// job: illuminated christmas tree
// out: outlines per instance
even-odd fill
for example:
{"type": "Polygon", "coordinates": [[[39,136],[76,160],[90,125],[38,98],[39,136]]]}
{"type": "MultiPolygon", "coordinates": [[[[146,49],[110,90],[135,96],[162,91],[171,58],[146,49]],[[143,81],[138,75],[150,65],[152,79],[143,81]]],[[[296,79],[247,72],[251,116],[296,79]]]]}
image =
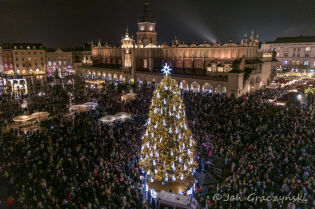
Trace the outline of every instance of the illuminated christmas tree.
{"type": "Polygon", "coordinates": [[[158,86],[153,95],[152,102],[149,113],[149,118],[147,122],[147,126],[143,137],[143,141],[141,151],[142,156],[140,161],[140,165],[150,178],[151,182],[160,181],[158,182],[180,181],[190,176],[193,172],[196,166],[196,162],[194,161],[195,143],[192,137],[192,134],[189,128],[185,114],[185,106],[182,101],[179,88],[176,85],[176,81],[169,76],[171,69],[165,64],[163,71],[165,75],[161,82],[158,86]]]}

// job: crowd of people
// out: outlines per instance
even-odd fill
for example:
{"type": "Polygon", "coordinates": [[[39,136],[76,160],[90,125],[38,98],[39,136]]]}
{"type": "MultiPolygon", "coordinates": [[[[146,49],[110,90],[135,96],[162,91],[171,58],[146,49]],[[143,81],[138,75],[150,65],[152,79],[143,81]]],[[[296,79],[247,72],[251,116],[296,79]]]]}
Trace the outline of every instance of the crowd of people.
{"type": "Polygon", "coordinates": [[[13,118],[20,115],[29,114],[40,111],[44,111],[49,112],[53,114],[63,113],[67,111],[68,96],[66,90],[59,85],[55,85],[52,79],[48,79],[44,81],[42,79],[30,78],[26,78],[25,88],[20,88],[15,91],[7,91],[1,92],[0,103],[0,127],[7,127],[13,122],[13,118]],[[27,95],[25,89],[27,87],[27,95]]]}
{"type": "MultiPolygon", "coordinates": [[[[130,103],[122,103],[117,99],[122,91],[113,85],[106,85],[100,90],[86,89],[87,99],[98,101],[99,108],[95,111],[76,114],[74,120],[67,120],[60,115],[49,122],[47,126],[31,134],[15,130],[5,134],[0,142],[1,156],[0,172],[5,174],[11,185],[11,193],[14,200],[14,208],[85,208],[89,209],[100,208],[108,209],[135,208],[141,208],[145,206],[143,197],[141,192],[140,169],[138,165],[139,150],[141,145],[141,135],[143,131],[150,100],[150,93],[143,93],[130,103]],[[112,124],[102,124],[97,119],[106,112],[124,111],[132,113],[133,118],[122,122],[116,122],[112,124]]],[[[74,100],[82,101],[81,97],[74,100]]],[[[149,92],[150,88],[144,91],[149,92]]]]}
{"type": "Polygon", "coordinates": [[[216,96],[196,94],[189,92],[184,92],[184,100],[186,104],[187,118],[195,123],[191,127],[197,141],[199,156],[204,156],[209,158],[220,157],[224,159],[224,166],[229,168],[228,173],[224,174],[220,182],[213,193],[223,194],[222,200],[232,196],[238,196],[243,200],[227,201],[214,201],[209,195],[208,202],[212,208],[295,208],[303,206],[299,208],[311,208],[314,203],[313,191],[315,186],[312,154],[315,137],[315,124],[311,112],[304,106],[299,106],[293,109],[286,107],[275,106],[267,101],[270,95],[277,94],[279,90],[265,90],[252,96],[233,99],[216,95],[216,96]],[[259,201],[244,201],[248,198],[257,197],[262,196],[279,197],[288,196],[292,198],[300,196],[299,201],[259,201]],[[211,157],[206,156],[211,151],[211,157]],[[210,146],[203,146],[205,144],[210,146]]]}
{"type": "MultiPolygon", "coordinates": [[[[4,175],[10,183],[9,191],[14,203],[14,208],[76,208],[97,209],[101,208],[112,209],[135,209],[148,207],[142,192],[143,175],[138,165],[142,136],[153,89],[144,87],[140,88],[123,85],[106,84],[99,88],[90,88],[82,81],[77,81],[73,88],[69,85],[75,103],[94,101],[98,103],[97,110],[74,115],[74,120],[68,120],[58,115],[39,130],[31,133],[14,130],[2,134],[0,142],[0,174],[4,175]],[[97,119],[106,114],[114,114],[121,111],[132,113],[132,118],[125,121],[111,124],[102,124],[97,119]],[[131,88],[139,94],[136,100],[129,103],[121,103],[120,96],[131,88]]],[[[268,97],[279,94],[279,90],[272,89],[257,92],[252,96],[235,99],[220,95],[182,91],[183,100],[186,105],[186,114],[197,145],[196,159],[202,168],[202,162],[209,160],[216,164],[218,158],[222,159],[224,165],[220,165],[223,170],[222,178],[209,194],[196,193],[201,207],[216,208],[292,208],[303,205],[301,208],[311,208],[314,200],[313,191],[315,186],[312,154],[315,126],[312,114],[305,106],[287,107],[279,107],[267,102],[268,97]],[[225,197],[233,195],[244,198],[254,193],[255,197],[264,195],[273,197],[278,196],[302,197],[307,202],[279,201],[213,201],[213,193],[219,193],[225,197]]],[[[8,118],[16,114],[13,107],[7,107],[8,118]]],[[[53,103],[45,103],[50,112],[54,112],[53,103]]],[[[16,105],[13,98],[6,97],[6,101],[16,105]]],[[[46,94],[53,99],[57,97],[48,90],[46,94]]],[[[38,98],[39,105],[44,104],[38,98]]]]}

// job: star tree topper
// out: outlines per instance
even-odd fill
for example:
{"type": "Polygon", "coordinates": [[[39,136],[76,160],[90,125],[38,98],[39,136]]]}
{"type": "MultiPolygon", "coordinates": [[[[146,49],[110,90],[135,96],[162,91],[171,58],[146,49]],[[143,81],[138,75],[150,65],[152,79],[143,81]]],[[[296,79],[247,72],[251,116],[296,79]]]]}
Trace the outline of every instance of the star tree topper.
{"type": "Polygon", "coordinates": [[[165,76],[169,76],[171,73],[169,72],[173,69],[169,68],[171,67],[167,65],[167,63],[165,63],[165,65],[163,67],[162,72],[163,72],[165,76]]]}

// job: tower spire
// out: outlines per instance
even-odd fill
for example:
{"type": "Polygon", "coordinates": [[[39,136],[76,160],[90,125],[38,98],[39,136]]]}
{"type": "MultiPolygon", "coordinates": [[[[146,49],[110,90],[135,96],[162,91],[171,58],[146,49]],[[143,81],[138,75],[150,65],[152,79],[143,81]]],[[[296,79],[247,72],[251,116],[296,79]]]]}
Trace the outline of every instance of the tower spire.
{"type": "Polygon", "coordinates": [[[151,17],[150,11],[148,9],[149,5],[149,1],[145,1],[144,4],[143,14],[141,18],[140,17],[140,22],[152,22],[151,17]]]}

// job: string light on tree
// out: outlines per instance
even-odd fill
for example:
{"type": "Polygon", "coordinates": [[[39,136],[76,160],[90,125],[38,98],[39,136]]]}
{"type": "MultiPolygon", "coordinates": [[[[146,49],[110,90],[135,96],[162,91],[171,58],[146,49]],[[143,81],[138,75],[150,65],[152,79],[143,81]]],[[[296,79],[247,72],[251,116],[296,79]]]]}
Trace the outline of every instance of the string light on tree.
{"type": "Polygon", "coordinates": [[[140,165],[143,169],[150,177],[151,181],[157,182],[181,181],[192,174],[196,167],[196,162],[193,160],[195,151],[195,142],[192,138],[192,134],[189,128],[185,114],[185,106],[180,96],[180,90],[176,85],[176,81],[169,76],[171,69],[166,63],[162,70],[165,76],[157,87],[153,95],[149,113],[149,121],[143,139],[143,144],[148,146],[142,146],[141,153],[140,165]]]}

